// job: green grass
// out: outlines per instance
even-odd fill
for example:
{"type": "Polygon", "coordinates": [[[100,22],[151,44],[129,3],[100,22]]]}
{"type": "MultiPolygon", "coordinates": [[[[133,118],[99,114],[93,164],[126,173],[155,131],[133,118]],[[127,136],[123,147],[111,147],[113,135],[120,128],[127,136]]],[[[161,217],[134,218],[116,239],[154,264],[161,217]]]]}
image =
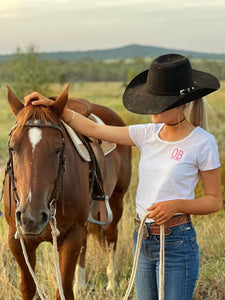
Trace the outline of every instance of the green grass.
{"type": "MultiPolygon", "coordinates": [[[[201,255],[201,265],[199,277],[194,298],[196,300],[225,300],[225,254],[224,256],[225,242],[224,235],[225,213],[223,209],[218,213],[206,216],[194,216],[193,221],[196,228],[201,255]]],[[[133,257],[132,236],[134,228],[133,219],[135,215],[135,197],[138,178],[137,169],[139,155],[137,150],[133,149],[132,165],[133,165],[131,185],[124,199],[124,211],[123,216],[119,224],[119,237],[116,258],[118,269],[118,274],[119,288],[111,299],[122,299],[127,287],[132,267],[133,257]]],[[[150,116],[139,116],[128,112],[123,108],[122,101],[122,95],[124,88],[122,83],[116,82],[114,83],[75,83],[70,86],[70,96],[82,98],[107,106],[117,111],[127,124],[150,122],[150,116]]],[[[20,279],[20,273],[9,249],[7,241],[7,235],[8,227],[5,219],[0,218],[0,299],[7,300],[22,299],[19,289],[20,279]]],[[[88,242],[87,265],[86,273],[87,283],[86,291],[81,299],[98,300],[107,298],[105,290],[107,283],[106,271],[107,263],[107,258],[106,251],[99,248],[91,237],[88,242]]],[[[222,162],[221,175],[223,187],[223,199],[225,199],[224,194],[225,172],[224,168],[225,158],[224,146],[225,128],[225,86],[223,83],[221,90],[210,96],[207,99],[211,108],[209,111],[209,124],[210,130],[215,136],[218,142],[221,161],[222,162]]],[[[51,245],[47,243],[43,243],[38,249],[37,272],[38,279],[42,288],[48,299],[54,299],[56,286],[56,275],[54,269],[53,253],[51,245]]],[[[4,167],[8,156],[7,151],[8,133],[14,122],[14,118],[11,112],[7,101],[5,88],[1,86],[0,91],[0,187],[1,189],[4,175],[4,167]]],[[[62,91],[63,87],[59,85],[51,85],[52,95],[57,95],[62,91]]],[[[133,290],[130,299],[136,300],[133,290]]],[[[198,193],[201,193],[202,188],[199,184],[198,193]]],[[[3,204],[0,202],[0,209],[3,210],[3,204]]]]}

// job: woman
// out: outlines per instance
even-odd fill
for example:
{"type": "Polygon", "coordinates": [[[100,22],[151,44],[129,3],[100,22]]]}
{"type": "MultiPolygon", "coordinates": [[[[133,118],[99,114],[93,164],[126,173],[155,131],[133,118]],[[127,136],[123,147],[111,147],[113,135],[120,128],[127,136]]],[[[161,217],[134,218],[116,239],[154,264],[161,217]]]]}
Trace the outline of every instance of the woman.
{"type": "MultiPolygon", "coordinates": [[[[136,76],[128,85],[123,96],[123,102],[126,108],[135,113],[152,115],[152,124],[136,125],[125,127],[115,127],[97,124],[65,107],[61,118],[74,129],[84,135],[121,144],[137,146],[141,153],[139,168],[139,181],[136,198],[136,228],[138,228],[141,219],[149,210],[149,215],[146,223],[135,283],[137,300],[158,300],[159,240],[159,225],[165,224],[165,300],[188,300],[192,299],[199,268],[199,253],[195,231],[190,218],[190,214],[200,215],[212,213],[218,211],[221,206],[220,164],[217,146],[215,138],[201,127],[205,125],[204,102],[202,97],[217,90],[219,86],[218,80],[212,75],[192,69],[188,58],[175,54],[168,54],[157,58],[153,61],[149,69],[136,76]],[[194,188],[201,176],[204,185],[205,195],[199,198],[195,198],[194,188]]],[[[35,98],[33,105],[51,105],[52,101],[35,92],[25,98],[25,105],[35,98]]],[[[134,232],[134,244],[136,247],[137,232],[134,232]]]]}

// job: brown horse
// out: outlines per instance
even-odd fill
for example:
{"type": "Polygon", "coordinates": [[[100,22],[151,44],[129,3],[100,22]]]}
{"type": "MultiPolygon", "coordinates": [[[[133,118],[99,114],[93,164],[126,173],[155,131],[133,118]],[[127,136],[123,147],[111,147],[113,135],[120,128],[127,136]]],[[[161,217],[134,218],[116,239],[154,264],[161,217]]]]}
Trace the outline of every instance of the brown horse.
{"type": "MultiPolygon", "coordinates": [[[[8,239],[10,248],[20,268],[21,274],[21,292],[24,300],[33,299],[36,292],[36,286],[26,264],[19,240],[15,238],[18,223],[21,228],[30,263],[33,269],[35,268],[36,250],[39,244],[44,241],[52,242],[51,229],[49,223],[50,214],[49,205],[53,201],[56,212],[57,226],[60,232],[57,242],[58,247],[60,270],[64,295],[67,300],[74,299],[73,290],[74,273],[76,268],[75,285],[76,294],[85,285],[84,261],[86,248],[87,228],[87,220],[90,201],[89,196],[89,175],[90,163],[83,160],[75,149],[64,127],[60,121],[60,116],[68,100],[68,89],[65,89],[57,99],[52,107],[35,106],[29,105],[25,107],[8,87],[8,100],[17,122],[11,133],[9,144],[10,158],[4,184],[4,200],[5,216],[9,226],[9,232],[8,239]],[[66,159],[65,173],[63,171],[66,159]]],[[[114,257],[118,232],[117,225],[121,217],[123,208],[123,197],[129,186],[131,171],[131,154],[130,147],[117,145],[116,149],[102,159],[101,163],[104,170],[104,186],[109,197],[109,201],[113,215],[113,220],[104,233],[109,249],[109,263],[107,271],[108,277],[108,290],[116,286],[114,257]]],[[[119,126],[124,126],[123,122],[111,109],[98,105],[93,105],[93,113],[98,116],[107,124],[119,126]]],[[[59,291],[57,290],[55,299],[60,299],[59,291]]]]}

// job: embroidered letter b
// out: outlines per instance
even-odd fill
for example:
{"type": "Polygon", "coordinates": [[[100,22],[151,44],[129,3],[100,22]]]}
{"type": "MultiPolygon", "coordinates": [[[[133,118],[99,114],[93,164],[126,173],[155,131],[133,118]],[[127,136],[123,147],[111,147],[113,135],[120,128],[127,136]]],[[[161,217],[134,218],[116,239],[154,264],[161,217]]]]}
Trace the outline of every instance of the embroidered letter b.
{"type": "Polygon", "coordinates": [[[181,149],[175,148],[172,152],[171,157],[172,159],[180,161],[182,159],[184,151],[181,149]]]}

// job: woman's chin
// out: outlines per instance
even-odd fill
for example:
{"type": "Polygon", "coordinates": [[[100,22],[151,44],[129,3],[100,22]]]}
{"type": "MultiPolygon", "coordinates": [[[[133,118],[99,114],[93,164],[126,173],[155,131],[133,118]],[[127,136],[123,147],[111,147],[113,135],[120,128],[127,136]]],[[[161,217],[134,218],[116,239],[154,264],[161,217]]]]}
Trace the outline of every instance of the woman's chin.
{"type": "Polygon", "coordinates": [[[155,115],[152,115],[152,123],[158,124],[156,123],[161,123],[157,114],[153,114],[155,115]]]}

